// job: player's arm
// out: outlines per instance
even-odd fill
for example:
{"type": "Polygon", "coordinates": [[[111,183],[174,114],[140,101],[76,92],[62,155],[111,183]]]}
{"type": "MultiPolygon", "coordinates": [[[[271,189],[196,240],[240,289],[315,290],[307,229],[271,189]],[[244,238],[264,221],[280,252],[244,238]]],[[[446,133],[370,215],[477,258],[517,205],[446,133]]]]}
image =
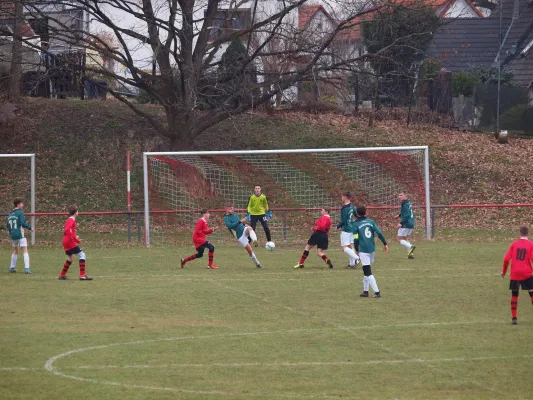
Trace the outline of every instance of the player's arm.
{"type": "Polygon", "coordinates": [[[23,213],[20,213],[19,219],[20,225],[26,229],[27,229],[31,231],[32,229],[32,227],[31,226],[27,224],[25,217],[23,213]]]}
{"type": "Polygon", "coordinates": [[[346,225],[347,221],[347,213],[344,212],[344,209],[342,209],[341,212],[340,220],[338,224],[337,225],[337,229],[341,229],[342,228],[346,225]]]}
{"type": "Polygon", "coordinates": [[[243,222],[237,218],[233,219],[232,216],[224,216],[224,221],[226,226],[230,229],[234,229],[243,222]]]}
{"type": "Polygon", "coordinates": [[[382,232],[376,224],[374,224],[374,230],[376,233],[378,237],[385,247],[387,247],[387,243],[385,238],[382,232]]]}
{"type": "Polygon", "coordinates": [[[512,260],[512,256],[514,247],[515,246],[511,245],[508,250],[504,257],[503,265],[501,274],[502,278],[504,277],[506,273],[509,266],[510,261],[512,260]]]}

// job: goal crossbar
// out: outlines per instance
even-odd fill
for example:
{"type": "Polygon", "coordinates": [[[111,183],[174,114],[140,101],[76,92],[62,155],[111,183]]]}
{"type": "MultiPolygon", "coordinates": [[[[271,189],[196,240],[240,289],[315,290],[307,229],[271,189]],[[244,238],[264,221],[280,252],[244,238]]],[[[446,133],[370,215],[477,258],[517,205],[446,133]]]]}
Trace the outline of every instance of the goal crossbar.
{"type": "MultiPolygon", "coordinates": [[[[35,214],[34,216],[35,210],[35,154],[31,153],[27,154],[0,154],[0,158],[30,158],[30,192],[31,190],[30,199],[30,210],[32,214],[30,218],[32,228],[36,227],[35,226],[35,214]]],[[[34,245],[35,243],[35,228],[31,233],[31,244],[34,245]]]]}
{"type": "Polygon", "coordinates": [[[150,217],[149,194],[149,170],[148,161],[149,157],[190,156],[206,156],[257,155],[278,154],[283,155],[294,154],[317,153],[340,153],[375,152],[397,152],[422,151],[424,154],[424,172],[423,170],[424,184],[425,231],[427,239],[431,239],[431,211],[429,169],[429,146],[407,146],[403,147],[397,146],[395,147],[372,147],[350,148],[333,148],[311,149],[291,149],[269,150],[240,150],[218,151],[193,151],[171,152],[143,152],[143,159],[144,197],[145,205],[144,209],[145,227],[145,234],[146,246],[150,248],[150,217]]]}

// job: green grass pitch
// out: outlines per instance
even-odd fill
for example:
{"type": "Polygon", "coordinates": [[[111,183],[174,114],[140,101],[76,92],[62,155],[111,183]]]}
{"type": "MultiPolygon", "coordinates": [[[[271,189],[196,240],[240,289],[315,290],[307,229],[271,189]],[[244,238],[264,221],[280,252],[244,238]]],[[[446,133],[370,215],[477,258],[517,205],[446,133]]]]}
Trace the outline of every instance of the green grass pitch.
{"type": "Polygon", "coordinates": [[[342,270],[347,258],[335,244],[327,251],[335,266],[332,271],[312,252],[303,270],[293,270],[304,247],[285,248],[280,241],[274,253],[256,249],[264,270],[256,269],[240,246],[218,246],[214,258],[220,270],[206,270],[207,257],[179,268],[178,257],[191,254],[192,248],[136,248],[98,249],[85,246],[88,273],[95,278],[92,282],[77,281],[77,261],[71,268],[68,281],[56,280],[65,259],[60,249],[30,248],[33,275],[23,275],[23,257],[19,257],[17,274],[8,274],[10,247],[0,246],[2,266],[0,273],[0,398],[5,399],[379,399],[497,399],[520,398],[530,391],[532,349],[533,307],[527,293],[520,293],[517,326],[511,326],[509,280],[500,278],[501,259],[509,243],[455,243],[419,241],[415,260],[407,260],[405,250],[393,242],[387,255],[378,247],[373,271],[383,295],[382,299],[360,298],[362,270],[342,270]]]}

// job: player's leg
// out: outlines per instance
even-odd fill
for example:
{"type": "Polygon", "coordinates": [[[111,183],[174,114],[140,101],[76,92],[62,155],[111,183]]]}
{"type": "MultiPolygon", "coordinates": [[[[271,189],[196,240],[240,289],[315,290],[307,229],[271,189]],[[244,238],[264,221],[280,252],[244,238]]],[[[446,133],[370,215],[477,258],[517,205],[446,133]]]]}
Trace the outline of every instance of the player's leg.
{"type": "Polygon", "coordinates": [[[264,230],[266,237],[267,242],[270,242],[271,240],[271,233],[268,224],[266,215],[262,215],[259,220],[264,230]]]}
{"type": "Polygon", "coordinates": [[[214,263],[214,253],[215,247],[209,242],[207,242],[204,244],[206,248],[207,246],[208,252],[208,268],[211,269],[218,269],[218,268],[214,263]]]}
{"type": "Polygon", "coordinates": [[[354,269],[356,266],[356,262],[358,261],[359,257],[354,250],[354,234],[350,232],[346,232],[342,231],[340,235],[341,248],[342,248],[344,253],[348,255],[349,259],[349,264],[344,269],[354,269]]]}
{"type": "Polygon", "coordinates": [[[79,279],[84,281],[88,280],[86,281],[94,279],[86,274],[86,256],[84,252],[79,247],[79,252],[75,253],[78,257],[79,261],[79,271],[80,269],[79,279]]]}
{"type": "Polygon", "coordinates": [[[259,246],[258,245],[257,236],[253,228],[249,226],[247,228],[246,226],[244,233],[246,234],[249,241],[251,240],[252,245],[255,247],[259,246]]]}
{"type": "Polygon", "coordinates": [[[262,268],[261,264],[259,262],[248,241],[249,238],[252,237],[252,240],[255,236],[255,243],[257,240],[257,236],[256,238],[255,233],[252,228],[248,226],[249,227],[246,227],[242,234],[240,238],[237,239],[238,243],[246,250],[251,260],[253,261],[257,268],[262,268]]]}
{"type": "Polygon", "coordinates": [[[196,252],[198,253],[192,255],[185,258],[181,258],[181,268],[184,268],[185,264],[190,261],[194,260],[198,258],[202,258],[205,250],[205,242],[204,244],[196,248],[196,252]]]}
{"type": "Polygon", "coordinates": [[[314,234],[313,234],[306,245],[298,264],[294,266],[295,269],[304,268],[304,265],[305,261],[309,255],[310,250],[314,247],[314,243],[313,238],[314,234]]]}
{"type": "Polygon", "coordinates": [[[12,240],[13,254],[12,252],[11,258],[11,262],[9,270],[11,273],[15,273],[16,271],[16,266],[18,255],[19,245],[20,241],[18,240],[12,240]]]}
{"type": "MultiPolygon", "coordinates": [[[[256,215],[250,215],[250,225],[255,235],[256,226],[260,216],[256,215]]],[[[253,240],[250,234],[249,238],[249,242],[252,242],[253,240]]],[[[257,236],[256,237],[257,239],[257,236]]]]}
{"type": "Polygon", "coordinates": [[[326,255],[324,252],[325,249],[323,249],[319,247],[317,247],[317,256],[321,258],[329,267],[331,270],[333,267],[333,265],[331,261],[326,255]]]}
{"type": "Polygon", "coordinates": [[[381,297],[381,295],[375,278],[372,273],[371,266],[372,261],[373,263],[373,253],[370,254],[366,253],[360,253],[364,277],[363,278],[363,285],[364,289],[361,295],[363,297],[368,297],[368,290],[370,286],[374,292],[374,295],[371,297],[377,298],[381,297]]]}
{"type": "Polygon", "coordinates": [[[317,235],[317,255],[328,265],[330,269],[333,268],[333,265],[329,259],[325,254],[324,251],[328,249],[329,243],[329,238],[327,233],[317,231],[319,232],[315,232],[317,235]]]}
{"type": "Polygon", "coordinates": [[[512,294],[511,297],[511,306],[512,320],[512,324],[517,324],[517,310],[519,291],[520,285],[520,281],[515,280],[511,280],[510,283],[510,289],[512,294]]]}
{"type": "Polygon", "coordinates": [[[30,260],[27,245],[27,240],[28,239],[25,238],[21,239],[21,248],[23,255],[25,270],[25,274],[31,274],[30,267],[30,260]]]}
{"type": "Polygon", "coordinates": [[[64,264],[61,272],[58,278],[60,280],[67,280],[67,276],[66,275],[70,266],[72,263],[74,258],[73,254],[70,253],[70,251],[66,251],[67,259],[64,264]]]}
{"type": "Polygon", "coordinates": [[[404,228],[399,228],[398,231],[397,237],[397,241],[408,250],[408,258],[414,258],[413,254],[415,247],[409,242],[408,238],[412,231],[412,229],[404,228]]]}

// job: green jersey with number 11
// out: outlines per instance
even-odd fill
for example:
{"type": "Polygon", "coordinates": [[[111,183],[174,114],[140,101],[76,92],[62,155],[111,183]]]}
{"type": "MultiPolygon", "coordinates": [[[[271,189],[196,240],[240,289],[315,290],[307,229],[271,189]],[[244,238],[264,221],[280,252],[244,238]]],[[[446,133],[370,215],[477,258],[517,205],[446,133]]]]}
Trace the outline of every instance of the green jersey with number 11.
{"type": "Polygon", "coordinates": [[[20,208],[16,208],[8,215],[7,222],[7,227],[12,240],[19,240],[25,237],[24,234],[24,228],[31,230],[31,226],[27,225],[25,218],[24,213],[20,208]]]}
{"type": "Polygon", "coordinates": [[[354,233],[357,237],[355,245],[358,246],[359,252],[366,253],[371,253],[375,252],[375,233],[384,245],[388,245],[387,244],[382,232],[374,221],[366,217],[359,217],[354,223],[354,233]]]}

